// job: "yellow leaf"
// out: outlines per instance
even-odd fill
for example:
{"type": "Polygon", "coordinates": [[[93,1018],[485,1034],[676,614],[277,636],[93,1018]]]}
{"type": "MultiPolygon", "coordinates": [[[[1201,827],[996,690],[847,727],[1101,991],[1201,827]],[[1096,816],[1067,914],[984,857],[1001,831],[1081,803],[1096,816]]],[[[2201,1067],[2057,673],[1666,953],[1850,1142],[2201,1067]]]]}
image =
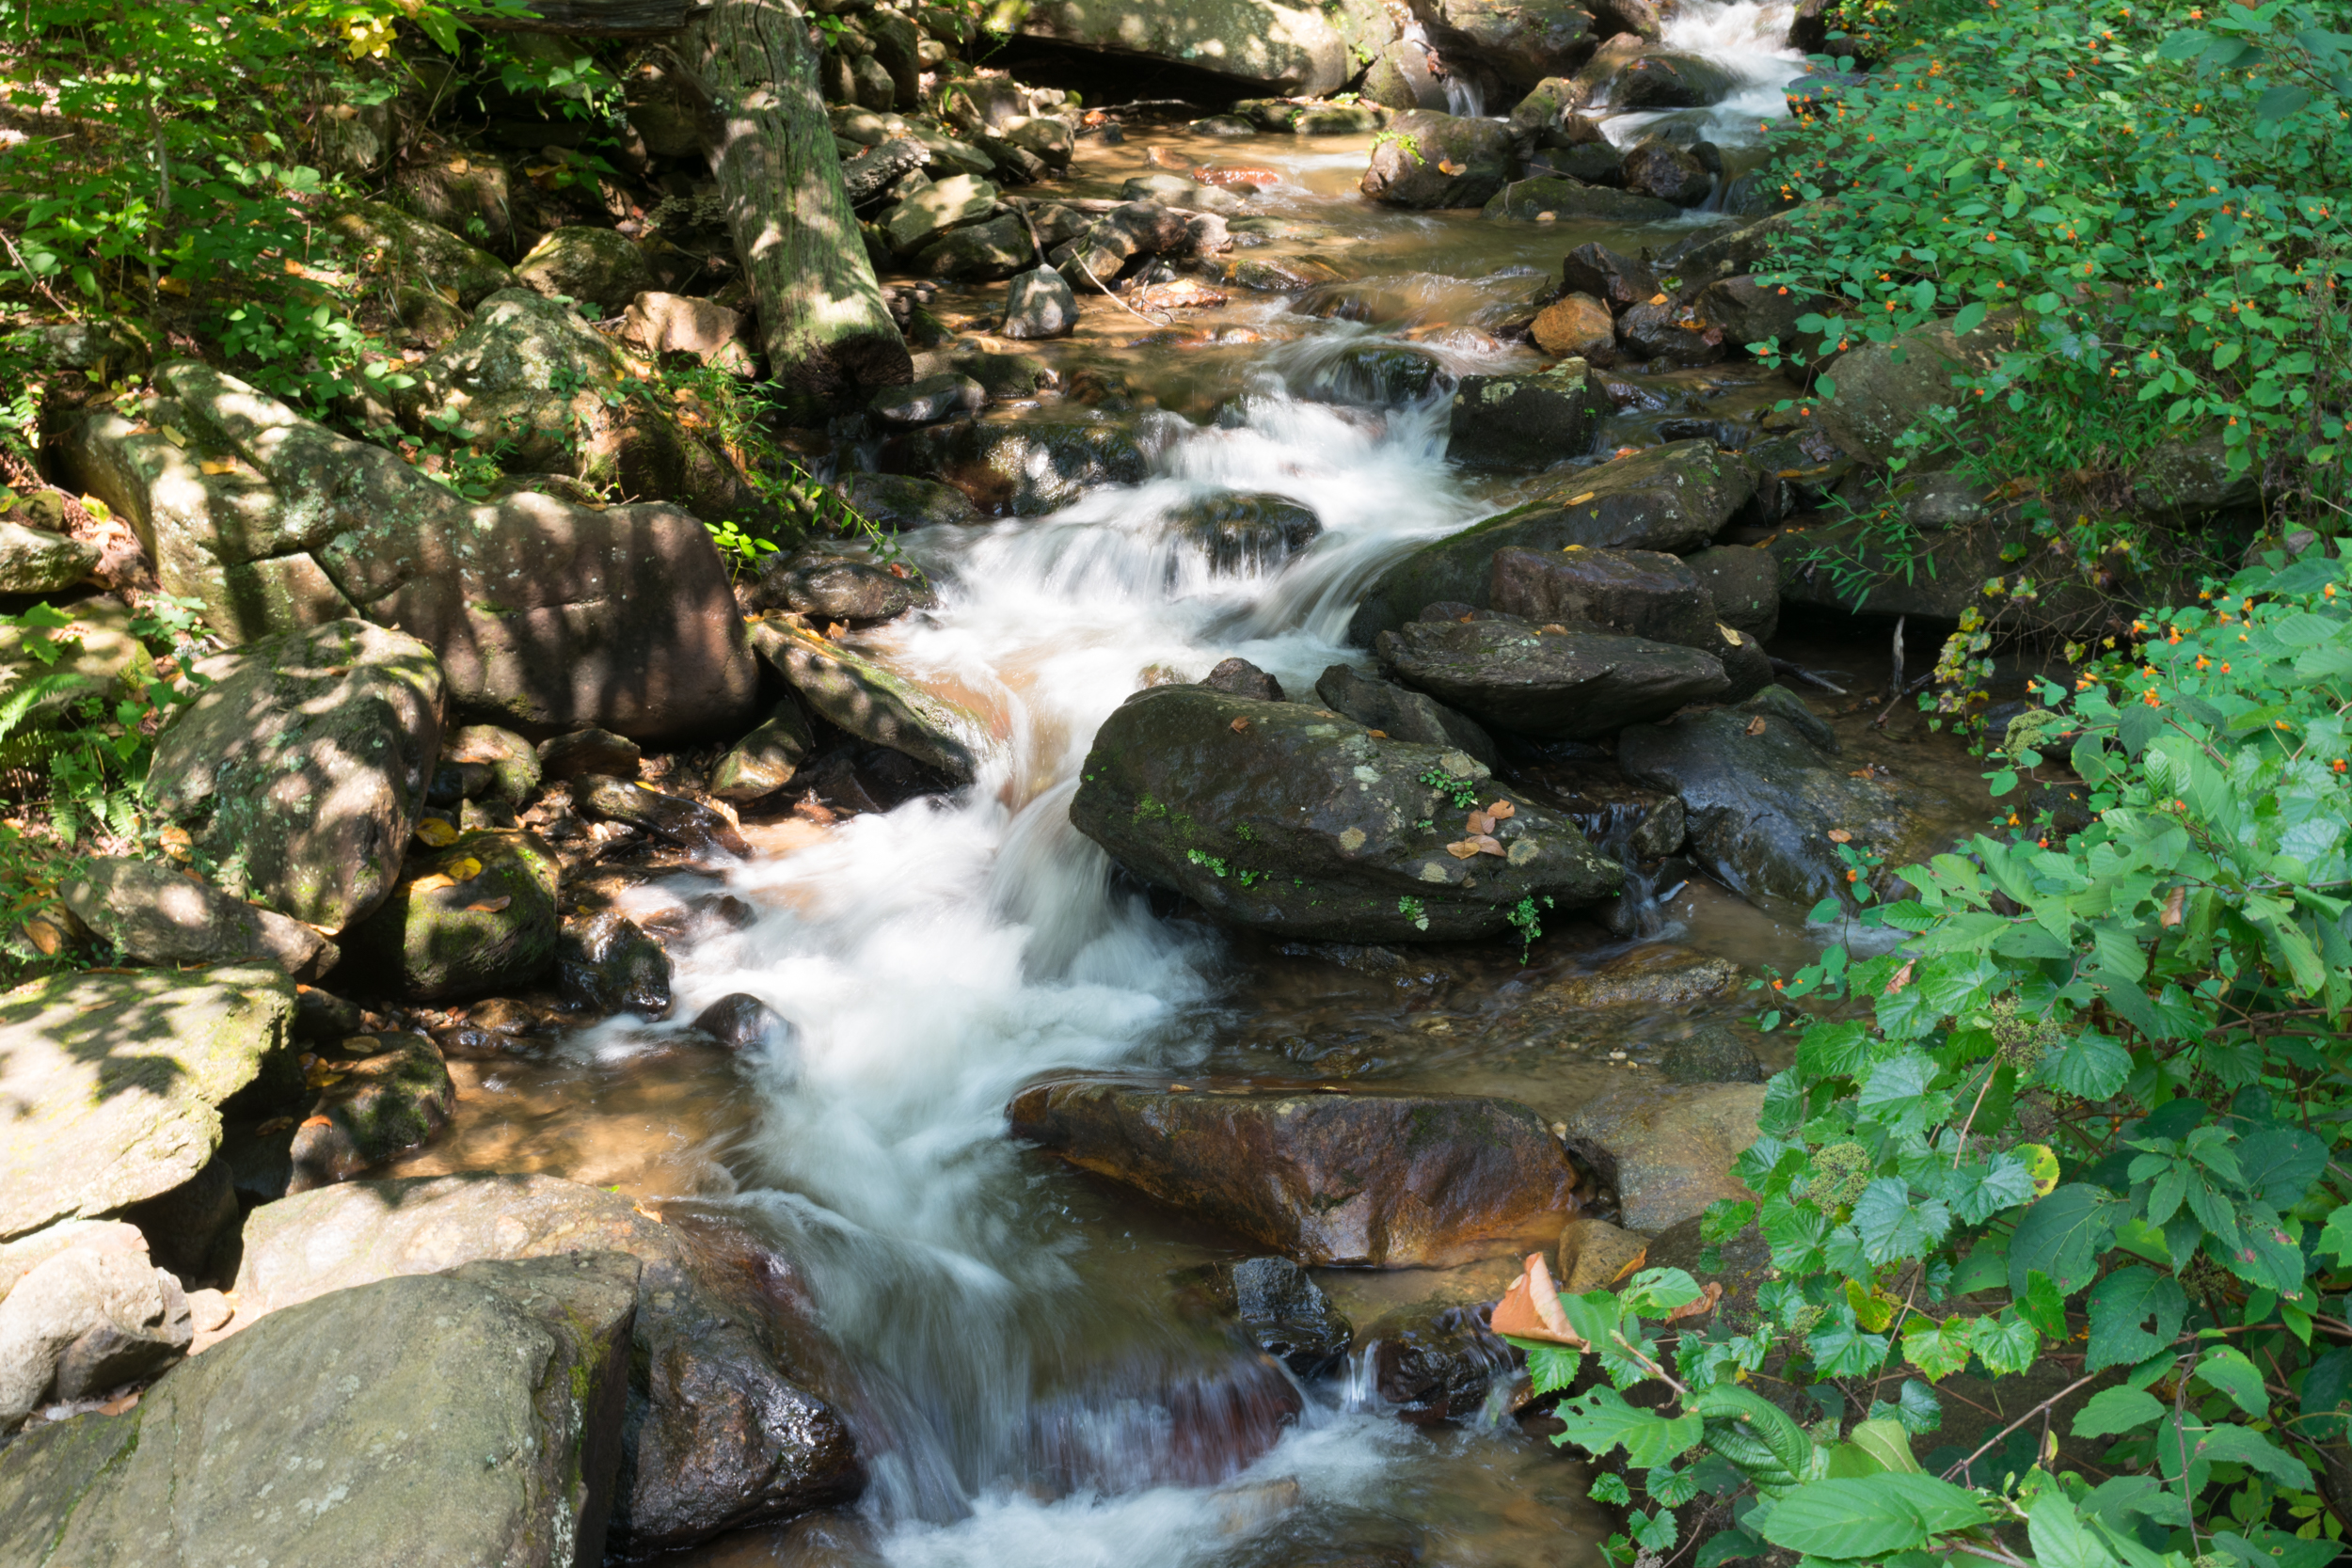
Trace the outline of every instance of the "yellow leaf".
{"type": "Polygon", "coordinates": [[[190,286],[183,280],[175,277],[165,277],[158,279],[157,286],[161,292],[183,298],[191,293],[190,286]]]}
{"type": "Polygon", "coordinates": [[[2045,1146],[2038,1144],[2023,1144],[2015,1147],[2012,1151],[2024,1161],[2037,1196],[2047,1196],[2058,1184],[2059,1173],[2058,1164],[2053,1151],[2045,1146]]]}
{"type": "Polygon", "coordinates": [[[419,878],[410,885],[412,894],[421,895],[432,893],[455,885],[455,879],[448,876],[437,873],[419,878]]]}
{"type": "Polygon", "coordinates": [[[483,867],[479,861],[470,857],[463,857],[444,867],[445,873],[455,881],[470,880],[481,874],[483,867]]]}
{"type": "Polygon", "coordinates": [[[420,821],[416,830],[416,836],[429,847],[439,847],[453,843],[459,835],[457,830],[446,820],[437,817],[425,817],[420,821]]]}
{"type": "Polygon", "coordinates": [[[238,465],[233,460],[217,459],[199,462],[199,468],[202,473],[208,475],[219,475],[236,472],[238,465]]]}
{"type": "Polygon", "coordinates": [[[1870,1290],[1858,1280],[1850,1279],[1845,1282],[1845,1292],[1855,1312],[1857,1323],[1867,1333],[1883,1332],[1901,1304],[1891,1295],[1870,1290]]]}

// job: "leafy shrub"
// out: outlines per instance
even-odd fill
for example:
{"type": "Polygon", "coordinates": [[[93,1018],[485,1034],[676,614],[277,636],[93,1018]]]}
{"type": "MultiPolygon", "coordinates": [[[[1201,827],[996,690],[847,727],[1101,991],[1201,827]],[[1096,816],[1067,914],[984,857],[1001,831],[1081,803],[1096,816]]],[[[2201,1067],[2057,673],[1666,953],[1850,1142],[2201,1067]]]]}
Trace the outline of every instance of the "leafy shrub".
{"type": "MultiPolygon", "coordinates": [[[[1758,1200],[1716,1205],[1704,1234],[1718,1244],[1756,1227],[1778,1276],[1756,1291],[1757,1323],[1650,1338],[1640,1324],[1694,1297],[1689,1277],[1652,1272],[1625,1295],[1562,1298],[1611,1384],[1564,1406],[1567,1440],[1645,1469],[1651,1503],[1679,1506],[1706,1481],[1738,1501],[1739,1522],[1701,1548],[1702,1566],[1777,1545],[1819,1560],[1930,1564],[1937,1554],[2070,1568],[2242,1561],[2315,1568],[2334,1558],[2348,1500],[2318,1479],[2343,1465],[2352,1408],[2352,1162],[2344,1158],[2352,1095],[2343,1043],[2352,1008],[2352,578],[2343,560],[2274,554],[2192,607],[2144,619],[2139,637],[2010,726],[1992,787],[2011,798],[2064,754],[2085,818],[2020,807],[2004,829],[1901,873],[1914,895],[1864,915],[1904,938],[1893,951],[1856,960],[1841,946],[1777,989],[1797,1035],[1795,1065],[1767,1085],[1760,1136],[1735,1167],[1758,1200]],[[1938,1478],[1919,1474],[1906,1436],[1938,1418],[1934,1386],[1966,1367],[1998,1377],[2057,1355],[2070,1383],[1938,1478]],[[2106,1481],[2053,1472],[2039,1423],[2061,1397],[2091,1389],[2070,1435],[2098,1441],[2106,1481]],[[1805,1429],[1740,1385],[1767,1370],[1844,1417],[1805,1429]],[[1674,1397],[1663,1408],[1634,1410],[1614,1390],[1666,1381],[1674,1397]]],[[[1538,1386],[1567,1387],[1576,1353],[1530,1347],[1538,1386]]],[[[1636,1512],[1627,1547],[1672,1544],[1671,1514],[1636,1512]]]]}

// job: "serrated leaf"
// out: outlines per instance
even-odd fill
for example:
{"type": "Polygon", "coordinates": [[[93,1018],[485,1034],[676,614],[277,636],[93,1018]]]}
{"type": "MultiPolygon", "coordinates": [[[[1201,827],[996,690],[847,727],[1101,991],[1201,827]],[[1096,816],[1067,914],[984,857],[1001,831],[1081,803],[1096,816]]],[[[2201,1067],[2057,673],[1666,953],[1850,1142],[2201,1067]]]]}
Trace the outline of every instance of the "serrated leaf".
{"type": "Polygon", "coordinates": [[[2063,1296],[2070,1296],[2089,1283],[2096,1272],[2098,1254],[2112,1230],[2122,1202],[2101,1188],[2079,1182],[2060,1186],[2024,1212],[2012,1235],[2008,1259],[2011,1294],[2022,1296],[2026,1292],[2029,1275],[2037,1271],[2048,1275],[2063,1296]]]}
{"type": "Polygon", "coordinates": [[[2292,1208],[2325,1169],[2328,1161],[2327,1144],[2314,1134],[2293,1127],[2259,1129],[2238,1139],[2235,1148],[2242,1185],[2262,1200],[2280,1209],[2292,1208]]]}
{"type": "Polygon", "coordinates": [[[1919,1548],[1937,1533],[1972,1528],[1985,1522],[1984,1512],[1966,1490],[1932,1477],[1891,1471],[1866,1478],[1815,1481],[1778,1500],[1761,1531],[1770,1542],[1807,1555],[1839,1560],[1880,1560],[1892,1553],[1919,1548]]]}
{"type": "Polygon", "coordinates": [[[2022,1372],[2031,1366],[2040,1350],[2040,1339],[2033,1327],[2012,1309],[1996,1316],[1973,1320],[1971,1329],[1971,1348],[1988,1370],[1998,1376],[2022,1372]]]}
{"type": "Polygon", "coordinates": [[[2229,1397],[2238,1408],[2250,1416],[2267,1415],[2270,1401],[2262,1375],[2243,1353],[2226,1346],[2205,1351],[2195,1363],[2195,1375],[2229,1397]]]}
{"type": "Polygon", "coordinates": [[[2105,1100],[2119,1091],[2131,1071],[2130,1056],[2117,1042],[2101,1036],[2086,1033],[2074,1036],[2059,1049],[2044,1057],[2037,1067],[2037,1077],[2074,1096],[2088,1100],[2105,1100]]]}
{"type": "Polygon", "coordinates": [[[1670,1418],[1630,1406],[1615,1389],[1604,1387],[1561,1403],[1554,1412],[1565,1427],[1563,1435],[1598,1458],[1622,1446],[1626,1449],[1629,1465],[1645,1469],[1667,1464],[1698,1444],[1704,1435],[1702,1418],[1694,1414],[1670,1418]]]}
{"type": "Polygon", "coordinates": [[[2140,1389],[2121,1386],[2104,1389],[2090,1399],[2074,1418],[2072,1429],[2074,1435],[2084,1437],[2118,1435],[2161,1419],[2168,1408],[2153,1396],[2140,1389]]]}
{"type": "Polygon", "coordinates": [[[1571,1386],[1581,1362],[1581,1354],[1569,1347],[1544,1342],[1510,1340],[1526,1354],[1534,1392],[1539,1395],[1559,1391],[1571,1386]]]}
{"type": "Polygon", "coordinates": [[[2185,1293],[2176,1278],[2142,1265],[2110,1273],[2094,1286],[2089,1297],[2090,1335],[2085,1371],[2096,1371],[2107,1366],[2138,1362],[2170,1346],[2185,1319],[2187,1304],[2185,1293]],[[2153,1315],[2153,1331],[2146,1325],[2153,1315]]]}
{"type": "Polygon", "coordinates": [[[1973,1350],[1972,1320],[1956,1316],[1941,1323],[1915,1317],[1905,1325],[1902,1340],[1905,1358],[1933,1383],[1963,1369],[1973,1350]]]}

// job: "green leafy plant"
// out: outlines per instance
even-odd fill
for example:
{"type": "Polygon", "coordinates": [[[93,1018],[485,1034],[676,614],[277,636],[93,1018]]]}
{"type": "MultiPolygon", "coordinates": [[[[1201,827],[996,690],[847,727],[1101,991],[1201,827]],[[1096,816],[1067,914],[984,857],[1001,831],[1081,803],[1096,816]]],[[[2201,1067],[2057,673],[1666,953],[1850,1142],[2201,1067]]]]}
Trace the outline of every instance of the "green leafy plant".
{"type": "Polygon", "coordinates": [[[1396,907],[1397,912],[1415,926],[1417,929],[1427,930],[1428,919],[1424,903],[1422,899],[1409,895],[1403,895],[1398,899],[1396,907]]]}
{"type": "MultiPolygon", "coordinates": [[[[2340,1042],[2352,1017],[2352,579],[2342,560],[2272,554],[2191,607],[2161,613],[2015,726],[1989,779],[2005,798],[2039,768],[2070,768],[2089,816],[2072,832],[2018,822],[1899,874],[1913,894],[1860,916],[1902,939],[1893,950],[1857,960],[1841,946],[1774,989],[1796,1062],[1767,1084],[1758,1138],[1734,1168],[1756,1198],[1710,1209],[1702,1238],[1718,1247],[1753,1228],[1772,1264],[1747,1315],[1652,1337],[1638,1320],[1692,1298],[1686,1279],[1640,1275],[1628,1292],[1562,1298],[1609,1383],[1563,1406],[1568,1440],[1598,1455],[1623,1448],[1653,1505],[1680,1507],[1707,1470],[1733,1519],[1698,1554],[1707,1564],[1778,1547],[1821,1562],[1927,1563],[1947,1557],[2087,1568],[2245,1561],[2317,1568],[2335,1556],[2346,1499],[2324,1484],[2352,1426],[2352,1163],[2345,1160],[2352,1089],[2340,1042]],[[2064,1382],[1979,1446],[1923,1476],[1906,1439],[1940,1419],[1935,1386],[1966,1368],[1995,1377],[2058,1366],[2064,1382]],[[2061,1432],[2103,1470],[2096,1481],[2056,1463],[2061,1432]],[[1672,1399],[1631,1409],[1623,1393],[1662,1387],[1672,1399]],[[1788,1411],[1809,1399],[1824,1415],[1807,1426],[1788,1411]]],[[[1567,1387],[1574,1352],[1531,1347],[1538,1386],[1567,1387]]],[[[1661,1513],[1629,1527],[1628,1550],[1664,1534],[1661,1513]]]]}
{"type": "Polygon", "coordinates": [[[727,564],[731,580],[739,580],[746,572],[755,572],[762,557],[775,553],[779,547],[773,541],[747,533],[737,523],[730,521],[705,525],[722,558],[727,564]]]}
{"type": "Polygon", "coordinates": [[[1441,767],[1433,767],[1418,776],[1417,782],[1432,791],[1447,797],[1457,809],[1470,810],[1479,803],[1479,792],[1474,783],[1468,779],[1454,775],[1441,767]]]}

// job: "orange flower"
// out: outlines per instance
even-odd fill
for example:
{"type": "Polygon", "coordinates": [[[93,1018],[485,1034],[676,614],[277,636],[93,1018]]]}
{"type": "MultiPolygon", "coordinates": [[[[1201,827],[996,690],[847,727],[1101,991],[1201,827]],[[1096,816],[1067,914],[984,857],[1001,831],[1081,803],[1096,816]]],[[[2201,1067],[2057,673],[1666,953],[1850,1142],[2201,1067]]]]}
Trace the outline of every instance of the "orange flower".
{"type": "Polygon", "coordinates": [[[2143,699],[2146,705],[2152,707],[2159,707],[2161,704],[2156,692],[2152,689],[2143,694],[2143,699]]]}

